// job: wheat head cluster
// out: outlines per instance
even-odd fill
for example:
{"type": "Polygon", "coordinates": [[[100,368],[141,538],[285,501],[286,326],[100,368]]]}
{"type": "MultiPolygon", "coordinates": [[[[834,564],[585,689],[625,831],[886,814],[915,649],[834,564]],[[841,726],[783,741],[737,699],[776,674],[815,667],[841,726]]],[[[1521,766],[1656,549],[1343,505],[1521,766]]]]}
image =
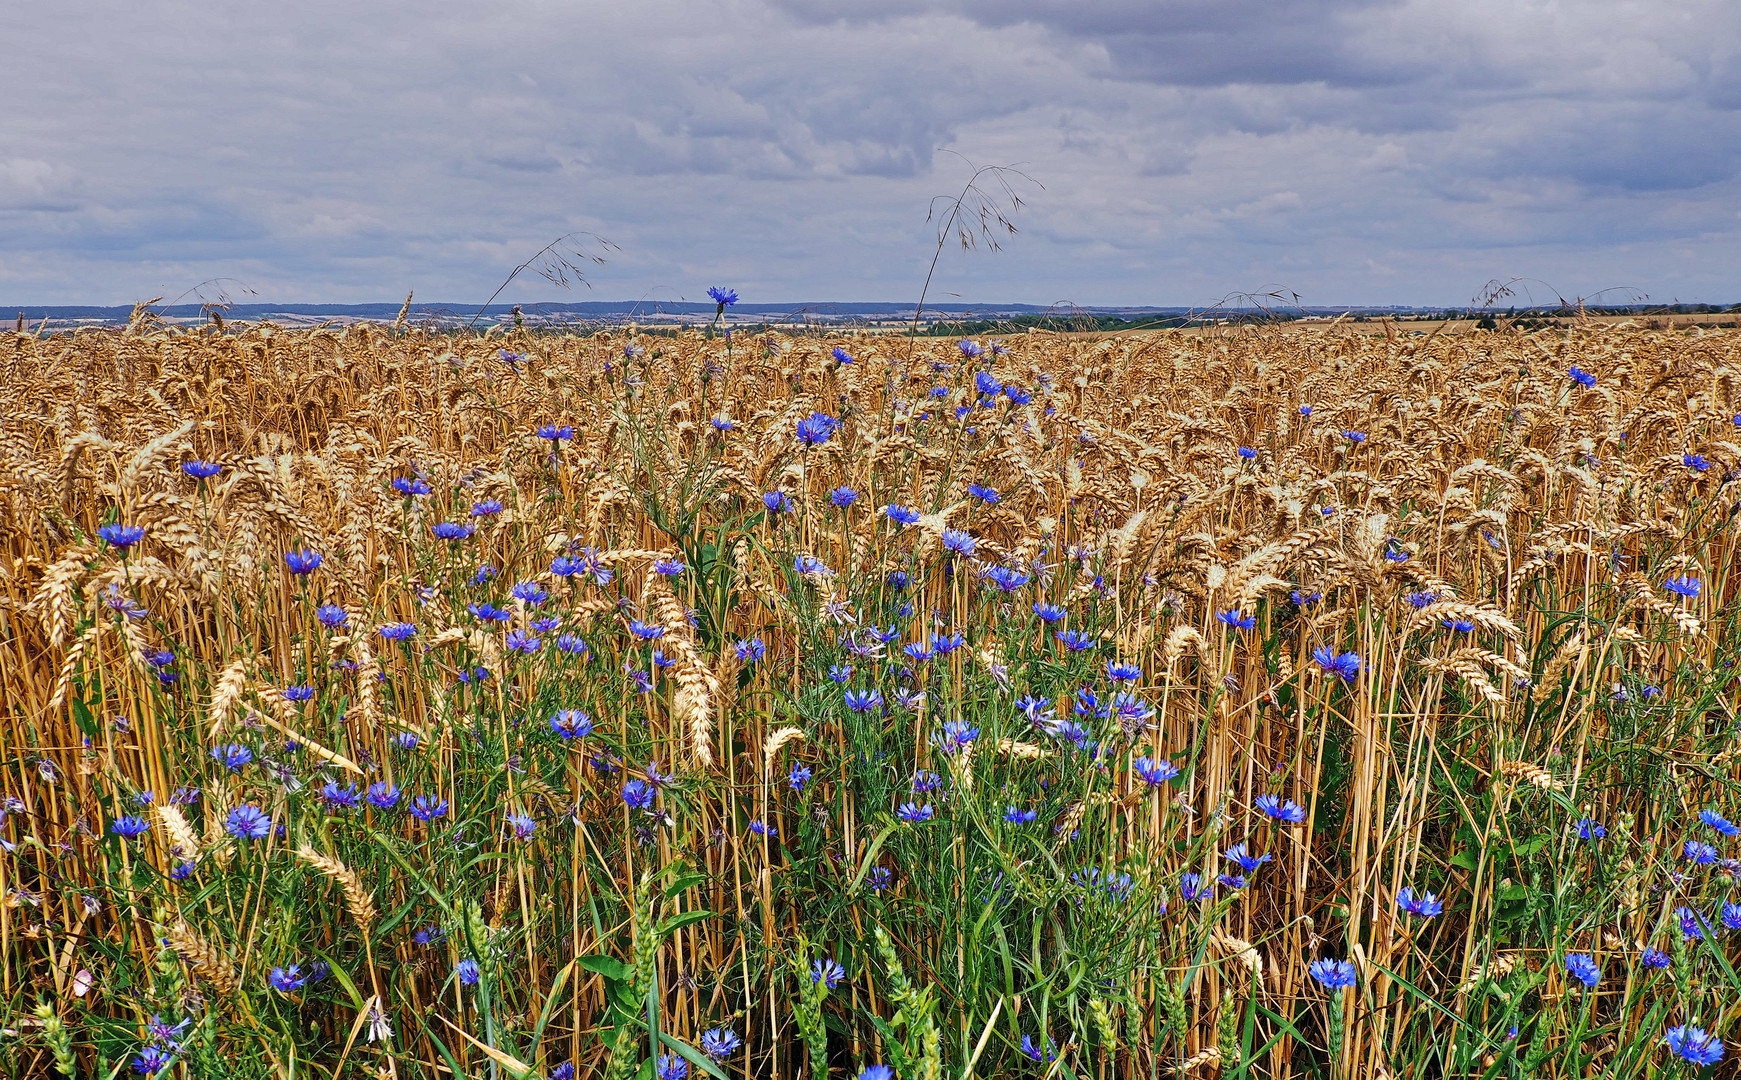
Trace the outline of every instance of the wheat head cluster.
{"type": "Polygon", "coordinates": [[[1534,333],[1359,334],[1353,326],[955,340],[637,331],[453,333],[385,326],[174,328],[138,317],[130,326],[0,340],[0,1071],[12,1076],[949,1077],[1688,1075],[1727,1059],[1741,1001],[1733,544],[1741,463],[1741,335],[1578,324],[1534,333]]]}

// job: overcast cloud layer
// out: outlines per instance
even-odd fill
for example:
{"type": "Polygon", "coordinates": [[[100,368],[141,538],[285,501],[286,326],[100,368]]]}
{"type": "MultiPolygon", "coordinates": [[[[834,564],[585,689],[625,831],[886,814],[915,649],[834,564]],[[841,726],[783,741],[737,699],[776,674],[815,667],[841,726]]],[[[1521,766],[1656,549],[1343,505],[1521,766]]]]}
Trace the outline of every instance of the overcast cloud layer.
{"type": "Polygon", "coordinates": [[[483,300],[518,261],[564,231],[589,230],[621,247],[573,294],[531,278],[503,299],[702,299],[708,284],[734,285],[746,300],[915,300],[935,241],[928,200],[965,182],[968,164],[1024,163],[1016,234],[997,252],[945,253],[931,300],[1196,305],[1238,291],[1284,285],[1310,304],[1464,304],[1490,278],[1527,277],[1538,301],[1617,287],[1658,300],[1741,300],[1741,5],[1731,0],[708,0],[360,3],[59,0],[13,7],[0,31],[0,302],[116,303],[177,294],[213,277],[272,301],[483,300]]]}

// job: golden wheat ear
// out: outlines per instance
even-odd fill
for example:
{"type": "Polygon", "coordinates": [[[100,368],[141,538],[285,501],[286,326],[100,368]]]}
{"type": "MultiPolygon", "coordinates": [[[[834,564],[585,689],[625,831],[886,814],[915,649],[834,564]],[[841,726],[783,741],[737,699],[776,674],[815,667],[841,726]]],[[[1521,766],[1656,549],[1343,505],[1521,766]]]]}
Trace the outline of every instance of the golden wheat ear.
{"type": "Polygon", "coordinates": [[[339,883],[345,895],[347,908],[353,920],[364,935],[368,934],[377,915],[377,911],[371,894],[365,890],[359,876],[339,859],[319,853],[306,845],[295,851],[296,856],[339,883]]]}
{"type": "Polygon", "coordinates": [[[231,959],[219,950],[185,923],[179,923],[165,934],[169,946],[186,962],[194,975],[204,981],[223,998],[233,997],[239,989],[239,976],[231,959]]]}

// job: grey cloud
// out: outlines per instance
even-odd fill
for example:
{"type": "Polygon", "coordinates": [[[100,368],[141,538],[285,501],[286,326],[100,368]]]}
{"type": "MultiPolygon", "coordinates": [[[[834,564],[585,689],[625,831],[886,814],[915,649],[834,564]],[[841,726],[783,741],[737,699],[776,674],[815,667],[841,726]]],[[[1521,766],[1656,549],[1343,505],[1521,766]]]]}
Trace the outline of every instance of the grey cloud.
{"type": "MultiPolygon", "coordinates": [[[[1305,0],[840,2],[645,0],[637,5],[509,0],[483,13],[459,2],[200,6],[188,0],[66,1],[22,8],[7,26],[15,48],[0,77],[0,300],[125,300],[228,274],[282,299],[378,299],[409,287],[433,299],[482,298],[515,263],[561,232],[589,230],[623,245],[594,277],[600,296],[699,295],[708,283],[734,283],[746,297],[913,299],[930,253],[927,200],[966,177],[947,145],[979,163],[1021,162],[1038,179],[1004,253],[944,259],[938,289],[976,298],[1186,303],[1281,279],[1317,301],[1459,301],[1486,278],[1527,272],[1577,290],[1574,279],[1653,278],[1681,295],[1728,296],[1740,271],[1741,9],[1721,0],[1665,0],[1652,20],[1617,31],[1621,0],[1593,0],[1574,14],[1494,0],[1305,0]]],[[[564,295],[529,281],[525,300],[564,295]]]]}

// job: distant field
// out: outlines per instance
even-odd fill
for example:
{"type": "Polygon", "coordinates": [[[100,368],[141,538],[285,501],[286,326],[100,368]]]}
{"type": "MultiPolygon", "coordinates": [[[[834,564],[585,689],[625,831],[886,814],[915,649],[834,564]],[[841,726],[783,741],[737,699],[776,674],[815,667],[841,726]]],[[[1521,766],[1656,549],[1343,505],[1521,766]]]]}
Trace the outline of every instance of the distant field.
{"type": "Polygon", "coordinates": [[[1674,321],[1512,332],[1410,323],[965,339],[524,333],[135,327],[0,338],[0,1075],[248,1077],[879,1077],[1232,1077],[1663,1077],[1734,1052],[1741,800],[1734,553],[1741,494],[1741,334],[1674,321]]]}

